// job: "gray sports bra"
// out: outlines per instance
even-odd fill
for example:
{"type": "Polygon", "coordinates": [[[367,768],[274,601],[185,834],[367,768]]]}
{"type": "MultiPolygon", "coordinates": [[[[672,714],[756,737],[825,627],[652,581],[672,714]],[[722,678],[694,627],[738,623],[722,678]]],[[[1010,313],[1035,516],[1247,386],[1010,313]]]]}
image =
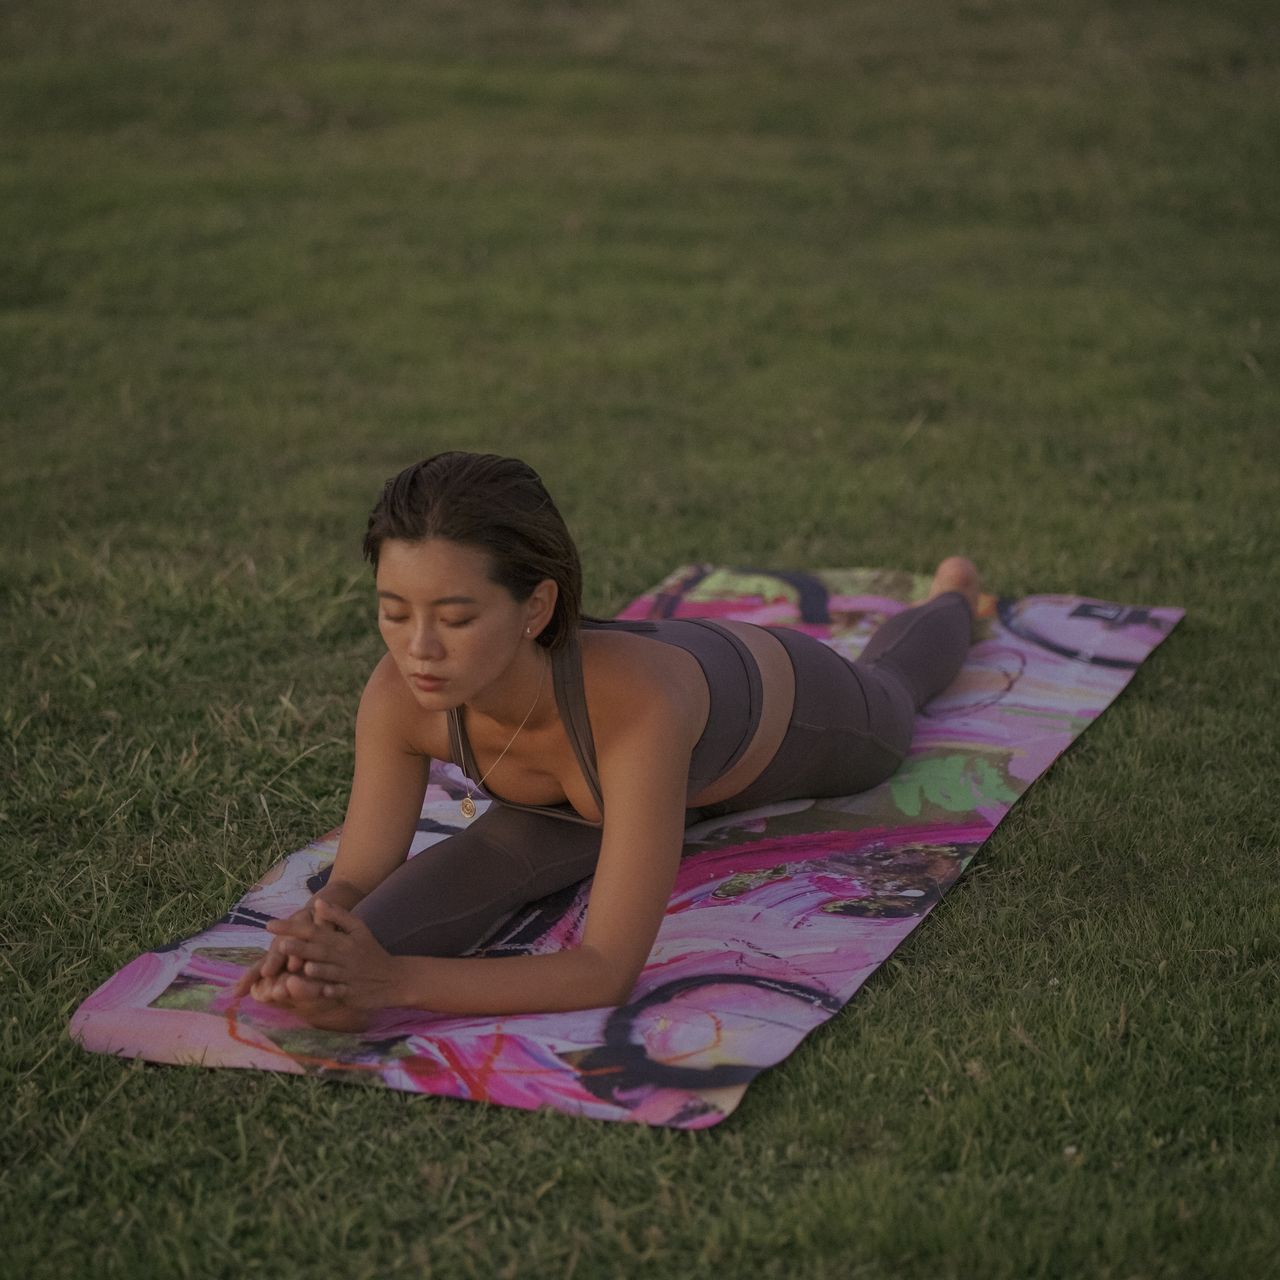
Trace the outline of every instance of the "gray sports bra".
{"type": "MultiPolygon", "coordinates": [[[[753,654],[735,633],[706,619],[669,619],[657,621],[583,621],[582,629],[613,629],[644,634],[692,653],[701,666],[708,685],[710,709],[704,730],[691,752],[687,793],[693,795],[728,771],[740,759],[754,735],[761,717],[762,681],[753,654]]],[[[587,785],[603,816],[604,808],[594,743],[587,712],[580,648],[576,635],[570,644],[551,653],[556,705],[587,785]]],[[[472,779],[480,776],[459,707],[447,711],[451,756],[472,779]]],[[[505,800],[486,789],[491,798],[507,807],[545,814],[591,826],[601,826],[582,817],[567,803],[548,806],[521,804],[505,800]]]]}

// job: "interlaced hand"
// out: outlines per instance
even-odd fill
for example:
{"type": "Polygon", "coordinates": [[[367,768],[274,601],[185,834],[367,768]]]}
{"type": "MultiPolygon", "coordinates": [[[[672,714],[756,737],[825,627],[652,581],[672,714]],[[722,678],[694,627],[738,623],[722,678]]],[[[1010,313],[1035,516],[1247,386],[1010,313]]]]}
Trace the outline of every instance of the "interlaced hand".
{"type": "MultiPolygon", "coordinates": [[[[314,899],[308,911],[299,912],[285,920],[271,921],[267,927],[276,937],[270,952],[261,963],[260,980],[274,980],[285,968],[316,985],[316,998],[335,999],[354,1009],[378,1009],[396,1005],[400,967],[397,959],[379,944],[364,921],[345,909],[323,899],[314,899]],[[266,966],[274,955],[278,957],[269,973],[266,966]]],[[[255,986],[255,981],[249,981],[245,991],[255,986]]]]}

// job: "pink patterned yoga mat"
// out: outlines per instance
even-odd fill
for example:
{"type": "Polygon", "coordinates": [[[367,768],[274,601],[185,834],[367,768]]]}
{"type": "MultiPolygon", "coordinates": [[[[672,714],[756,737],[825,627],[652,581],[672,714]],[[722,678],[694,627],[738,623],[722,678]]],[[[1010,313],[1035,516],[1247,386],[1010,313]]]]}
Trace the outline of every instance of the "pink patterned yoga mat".
{"type": "MultiPolygon", "coordinates": [[[[402,1009],[384,1011],[363,1034],[317,1031],[289,1014],[229,994],[243,967],[257,958],[268,939],[264,921],[293,912],[323,880],[337,848],[337,830],[281,861],[222,919],[193,937],[145,953],[107,981],[77,1009],[69,1030],[87,1049],[165,1063],[258,1068],[612,1120],[691,1128],[714,1126],[734,1110],[754,1075],[784,1059],[808,1033],[839,1010],[937,902],[1020,795],[1119,694],[1140,664],[1184,615],[1179,608],[1131,606],[1065,594],[984,599],[974,646],[958,679],[919,714],[913,748],[898,774],[869,792],[842,799],[795,802],[731,816],[691,829],[673,897],[646,968],[627,1005],[566,1013],[464,1018],[402,1009]]],[[[801,628],[853,658],[884,619],[925,597],[929,579],[902,572],[860,569],[782,573],[698,565],[681,568],[622,612],[625,618],[706,616],[801,628]]],[[[538,954],[574,944],[580,933],[589,881],[519,911],[480,950],[487,954],[538,954]]],[[[434,765],[412,853],[457,830],[460,775],[452,765],[434,765]]]]}

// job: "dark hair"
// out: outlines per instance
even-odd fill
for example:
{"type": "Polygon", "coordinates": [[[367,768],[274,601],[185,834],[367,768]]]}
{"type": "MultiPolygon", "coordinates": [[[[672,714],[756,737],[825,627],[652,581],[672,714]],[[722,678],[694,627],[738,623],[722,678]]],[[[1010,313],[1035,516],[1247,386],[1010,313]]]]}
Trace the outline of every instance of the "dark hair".
{"type": "Polygon", "coordinates": [[[536,640],[546,648],[556,650],[571,641],[581,619],[581,568],[577,549],[564,521],[536,472],[523,461],[498,455],[451,451],[433,455],[389,479],[370,515],[362,549],[376,573],[382,543],[389,538],[413,542],[440,538],[481,548],[490,554],[491,580],[505,588],[519,603],[528,599],[539,582],[552,578],[559,588],[553,616],[536,640]]]}

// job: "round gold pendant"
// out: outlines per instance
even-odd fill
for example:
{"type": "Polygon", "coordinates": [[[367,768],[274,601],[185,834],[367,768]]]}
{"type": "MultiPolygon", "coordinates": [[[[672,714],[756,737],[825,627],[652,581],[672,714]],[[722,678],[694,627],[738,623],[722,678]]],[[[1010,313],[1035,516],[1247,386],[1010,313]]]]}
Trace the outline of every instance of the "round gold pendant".
{"type": "Polygon", "coordinates": [[[474,802],[469,795],[463,798],[460,802],[460,809],[463,817],[469,820],[474,818],[477,810],[474,802]]]}

